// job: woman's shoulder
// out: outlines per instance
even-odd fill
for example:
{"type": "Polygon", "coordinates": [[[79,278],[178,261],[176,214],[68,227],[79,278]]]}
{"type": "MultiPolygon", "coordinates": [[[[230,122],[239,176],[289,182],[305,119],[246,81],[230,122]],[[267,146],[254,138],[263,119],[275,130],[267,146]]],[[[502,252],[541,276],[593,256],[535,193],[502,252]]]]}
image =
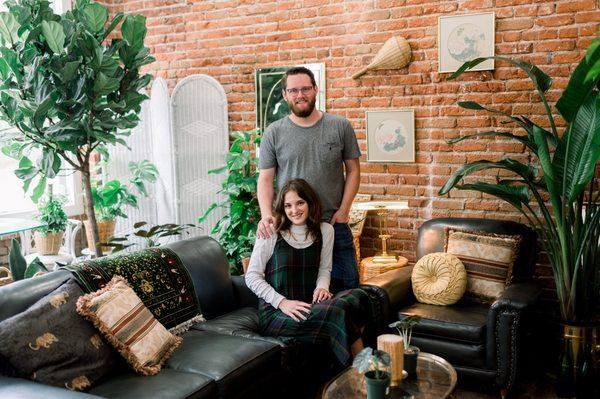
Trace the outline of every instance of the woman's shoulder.
{"type": "Polygon", "coordinates": [[[328,223],[324,222],[321,222],[320,226],[322,235],[325,237],[334,234],[334,229],[332,225],[328,223]]]}
{"type": "Polygon", "coordinates": [[[259,238],[257,237],[255,241],[255,246],[264,247],[264,246],[268,246],[273,244],[277,241],[278,237],[278,233],[274,232],[268,237],[266,238],[259,238]]]}

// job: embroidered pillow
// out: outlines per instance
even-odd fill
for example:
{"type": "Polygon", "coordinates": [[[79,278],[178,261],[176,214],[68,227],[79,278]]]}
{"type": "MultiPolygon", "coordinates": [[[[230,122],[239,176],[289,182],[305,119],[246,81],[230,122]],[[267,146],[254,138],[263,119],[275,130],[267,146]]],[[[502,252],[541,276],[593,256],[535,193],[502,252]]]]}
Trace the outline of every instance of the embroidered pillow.
{"type": "Polygon", "coordinates": [[[74,280],[70,279],[53,291],[39,300],[26,310],[12,317],[0,322],[0,358],[4,357],[10,364],[18,376],[46,384],[74,390],[85,390],[111,372],[115,367],[120,359],[114,349],[103,340],[92,324],[76,313],[76,301],[84,293],[74,280]]]}
{"type": "Polygon", "coordinates": [[[451,254],[439,252],[426,255],[419,260],[413,268],[411,278],[413,292],[417,300],[422,303],[438,305],[451,305],[460,300],[466,289],[467,281],[467,277],[464,265],[457,257],[451,254]]]}
{"type": "Polygon", "coordinates": [[[479,232],[470,232],[448,229],[446,233],[446,252],[457,256],[464,264],[467,274],[467,295],[473,298],[486,301],[493,301],[501,295],[507,285],[512,282],[512,270],[514,262],[518,254],[519,244],[521,240],[521,236],[498,235],[479,232]]]}
{"type": "Polygon", "coordinates": [[[171,334],[149,311],[123,277],[119,276],[114,276],[104,289],[82,296],[77,302],[77,311],[92,322],[112,345],[116,348],[136,371],[145,375],[156,375],[160,370],[162,365],[180,344],[182,339],[171,334]]]}

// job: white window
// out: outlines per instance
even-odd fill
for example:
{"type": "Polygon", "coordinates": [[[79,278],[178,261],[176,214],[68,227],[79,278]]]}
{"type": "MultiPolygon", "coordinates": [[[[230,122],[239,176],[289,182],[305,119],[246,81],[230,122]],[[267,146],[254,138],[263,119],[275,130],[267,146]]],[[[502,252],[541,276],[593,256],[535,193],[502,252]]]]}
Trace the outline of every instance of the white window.
{"type": "MultiPolygon", "coordinates": [[[[14,171],[18,167],[18,162],[0,153],[0,184],[2,188],[2,194],[0,197],[0,216],[27,217],[35,213],[36,207],[29,197],[23,191],[23,182],[15,176],[14,171]]],[[[57,194],[66,196],[67,202],[64,207],[66,212],[69,216],[79,215],[83,213],[83,203],[82,194],[81,175],[72,171],[66,170],[60,172],[58,176],[51,182],[53,186],[53,192],[57,194]]],[[[71,8],[71,0],[53,0],[51,2],[55,12],[60,13],[65,12],[71,8]]],[[[12,128],[4,122],[0,121],[0,135],[5,131],[12,128]]],[[[0,11],[5,11],[4,0],[0,0],[0,11]]],[[[64,161],[63,166],[69,166],[64,161]]]]}

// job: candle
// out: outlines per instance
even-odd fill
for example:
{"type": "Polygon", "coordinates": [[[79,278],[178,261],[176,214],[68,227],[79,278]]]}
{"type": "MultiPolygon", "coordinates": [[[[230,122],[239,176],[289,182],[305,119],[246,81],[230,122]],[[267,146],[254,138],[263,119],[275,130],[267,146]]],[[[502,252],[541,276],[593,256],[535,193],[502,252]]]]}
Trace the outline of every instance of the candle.
{"type": "Polygon", "coordinates": [[[390,334],[379,335],[377,339],[377,348],[388,353],[391,358],[391,382],[390,386],[398,386],[402,379],[402,375],[404,363],[404,344],[402,338],[398,335],[390,334]]]}

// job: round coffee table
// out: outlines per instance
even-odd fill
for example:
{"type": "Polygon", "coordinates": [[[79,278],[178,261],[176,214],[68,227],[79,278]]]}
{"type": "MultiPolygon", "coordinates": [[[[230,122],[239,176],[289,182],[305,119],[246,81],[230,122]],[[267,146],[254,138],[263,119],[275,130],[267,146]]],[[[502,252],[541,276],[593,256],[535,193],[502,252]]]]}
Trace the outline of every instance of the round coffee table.
{"type": "MultiPolygon", "coordinates": [[[[438,356],[421,352],[418,357],[417,366],[417,377],[413,379],[403,379],[399,387],[390,387],[387,399],[431,399],[452,398],[457,382],[457,375],[455,369],[445,360],[438,356]]],[[[322,399],[366,398],[366,391],[364,379],[364,375],[358,373],[357,369],[350,367],[330,381],[323,392],[322,399]]]]}

